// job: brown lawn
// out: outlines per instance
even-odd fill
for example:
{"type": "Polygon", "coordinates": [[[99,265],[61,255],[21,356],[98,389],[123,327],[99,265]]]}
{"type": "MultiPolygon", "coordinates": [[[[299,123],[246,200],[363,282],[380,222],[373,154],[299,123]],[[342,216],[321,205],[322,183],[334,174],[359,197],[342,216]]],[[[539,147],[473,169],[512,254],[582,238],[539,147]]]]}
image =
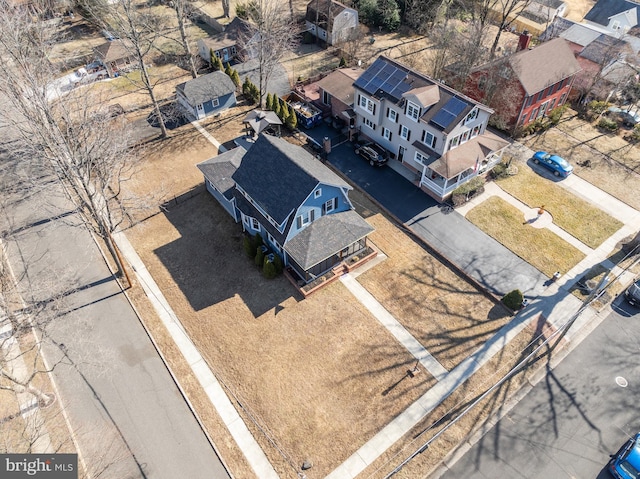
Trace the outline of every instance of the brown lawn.
{"type": "Polygon", "coordinates": [[[496,305],[484,295],[428,253],[378,212],[367,219],[377,230],[369,237],[389,258],[377,267],[358,277],[359,281],[409,330],[446,369],[450,370],[458,364],[511,319],[502,307],[496,305]]]}
{"type": "MultiPolygon", "coordinates": [[[[201,194],[135,227],[128,235],[196,345],[218,377],[267,431],[296,466],[310,458],[315,465],[307,477],[322,477],[347,457],[360,445],[435,383],[427,373],[412,379],[406,379],[406,372],[414,360],[339,282],[334,284],[303,301],[285,279],[265,280],[244,255],[238,227],[208,194],[201,194]]],[[[256,437],[275,464],[282,464],[282,459],[262,433],[256,437]]]]}

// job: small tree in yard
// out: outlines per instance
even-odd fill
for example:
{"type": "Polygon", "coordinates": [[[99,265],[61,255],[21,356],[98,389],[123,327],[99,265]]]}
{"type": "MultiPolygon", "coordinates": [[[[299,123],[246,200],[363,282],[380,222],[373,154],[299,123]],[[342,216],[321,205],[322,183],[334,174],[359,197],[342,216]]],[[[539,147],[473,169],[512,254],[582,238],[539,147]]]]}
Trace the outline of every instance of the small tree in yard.
{"type": "Polygon", "coordinates": [[[283,102],[280,110],[280,114],[279,117],[282,122],[285,123],[289,115],[289,108],[287,102],[283,102]]]}
{"type": "Polygon", "coordinates": [[[265,102],[265,109],[268,110],[272,110],[272,97],[271,93],[267,93],[266,99],[265,102]]]}
{"type": "Polygon", "coordinates": [[[507,307],[513,311],[519,310],[522,306],[524,301],[524,297],[522,293],[518,288],[506,294],[502,299],[502,303],[507,307]]]}
{"type": "Polygon", "coordinates": [[[265,257],[264,260],[263,271],[263,275],[268,279],[272,279],[276,277],[277,275],[277,271],[274,262],[270,261],[269,261],[268,257],[265,257]]]}
{"type": "Polygon", "coordinates": [[[232,73],[232,69],[229,62],[228,61],[224,69],[224,71],[231,79],[232,73]]]}
{"type": "Polygon", "coordinates": [[[233,69],[232,72],[231,79],[236,87],[237,88],[240,86],[241,82],[239,74],[237,70],[233,69]]]}
{"type": "Polygon", "coordinates": [[[284,268],[284,266],[281,258],[279,255],[275,254],[274,257],[274,262],[273,262],[276,269],[277,274],[281,274],[284,268]]]}
{"type": "Polygon", "coordinates": [[[212,60],[212,70],[215,71],[224,71],[224,66],[221,59],[218,56],[214,55],[213,56],[211,60],[212,60]]]}
{"type": "Polygon", "coordinates": [[[297,128],[297,117],[294,110],[290,110],[289,115],[286,117],[285,124],[286,127],[293,131],[297,128]]]}
{"type": "Polygon", "coordinates": [[[280,118],[281,112],[280,114],[281,108],[281,102],[279,98],[274,94],[273,102],[273,106],[272,111],[280,118]]]}

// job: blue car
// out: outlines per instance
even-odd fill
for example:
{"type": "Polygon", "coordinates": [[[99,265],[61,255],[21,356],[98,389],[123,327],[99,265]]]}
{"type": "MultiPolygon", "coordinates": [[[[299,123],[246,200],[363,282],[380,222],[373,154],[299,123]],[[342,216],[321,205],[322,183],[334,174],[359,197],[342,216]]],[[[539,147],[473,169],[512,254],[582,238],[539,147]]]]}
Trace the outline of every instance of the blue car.
{"type": "Polygon", "coordinates": [[[565,178],[571,174],[573,170],[572,165],[566,160],[559,156],[548,153],[544,151],[537,151],[533,157],[533,162],[543,166],[550,170],[555,176],[565,178]]]}
{"type": "Polygon", "coordinates": [[[635,435],[631,440],[630,438],[614,456],[613,454],[609,463],[608,468],[613,477],[619,479],[640,479],[640,433],[635,435]]]}

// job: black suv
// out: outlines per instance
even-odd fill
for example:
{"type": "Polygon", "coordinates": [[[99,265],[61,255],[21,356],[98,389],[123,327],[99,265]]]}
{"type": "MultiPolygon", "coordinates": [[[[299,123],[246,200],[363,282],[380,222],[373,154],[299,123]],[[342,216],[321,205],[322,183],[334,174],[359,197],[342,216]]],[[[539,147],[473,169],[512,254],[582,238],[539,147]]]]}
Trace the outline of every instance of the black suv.
{"type": "Polygon", "coordinates": [[[378,145],[372,142],[362,143],[356,144],[355,149],[355,153],[359,155],[368,160],[370,165],[375,166],[381,166],[385,164],[389,159],[388,152],[378,145]]]}

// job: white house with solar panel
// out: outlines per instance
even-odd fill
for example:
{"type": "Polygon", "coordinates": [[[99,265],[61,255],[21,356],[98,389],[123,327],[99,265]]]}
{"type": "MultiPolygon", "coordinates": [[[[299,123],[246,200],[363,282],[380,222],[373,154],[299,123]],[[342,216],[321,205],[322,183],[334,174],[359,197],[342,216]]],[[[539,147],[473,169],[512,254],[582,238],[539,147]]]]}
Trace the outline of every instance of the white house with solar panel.
{"type": "Polygon", "coordinates": [[[493,111],[486,106],[469,98],[449,87],[382,55],[354,82],[356,123],[360,136],[368,138],[387,149],[391,154],[389,165],[411,180],[427,193],[440,201],[444,201],[457,188],[475,177],[486,173],[501,160],[503,150],[508,146],[508,142],[487,130],[487,123],[493,111]]]}

